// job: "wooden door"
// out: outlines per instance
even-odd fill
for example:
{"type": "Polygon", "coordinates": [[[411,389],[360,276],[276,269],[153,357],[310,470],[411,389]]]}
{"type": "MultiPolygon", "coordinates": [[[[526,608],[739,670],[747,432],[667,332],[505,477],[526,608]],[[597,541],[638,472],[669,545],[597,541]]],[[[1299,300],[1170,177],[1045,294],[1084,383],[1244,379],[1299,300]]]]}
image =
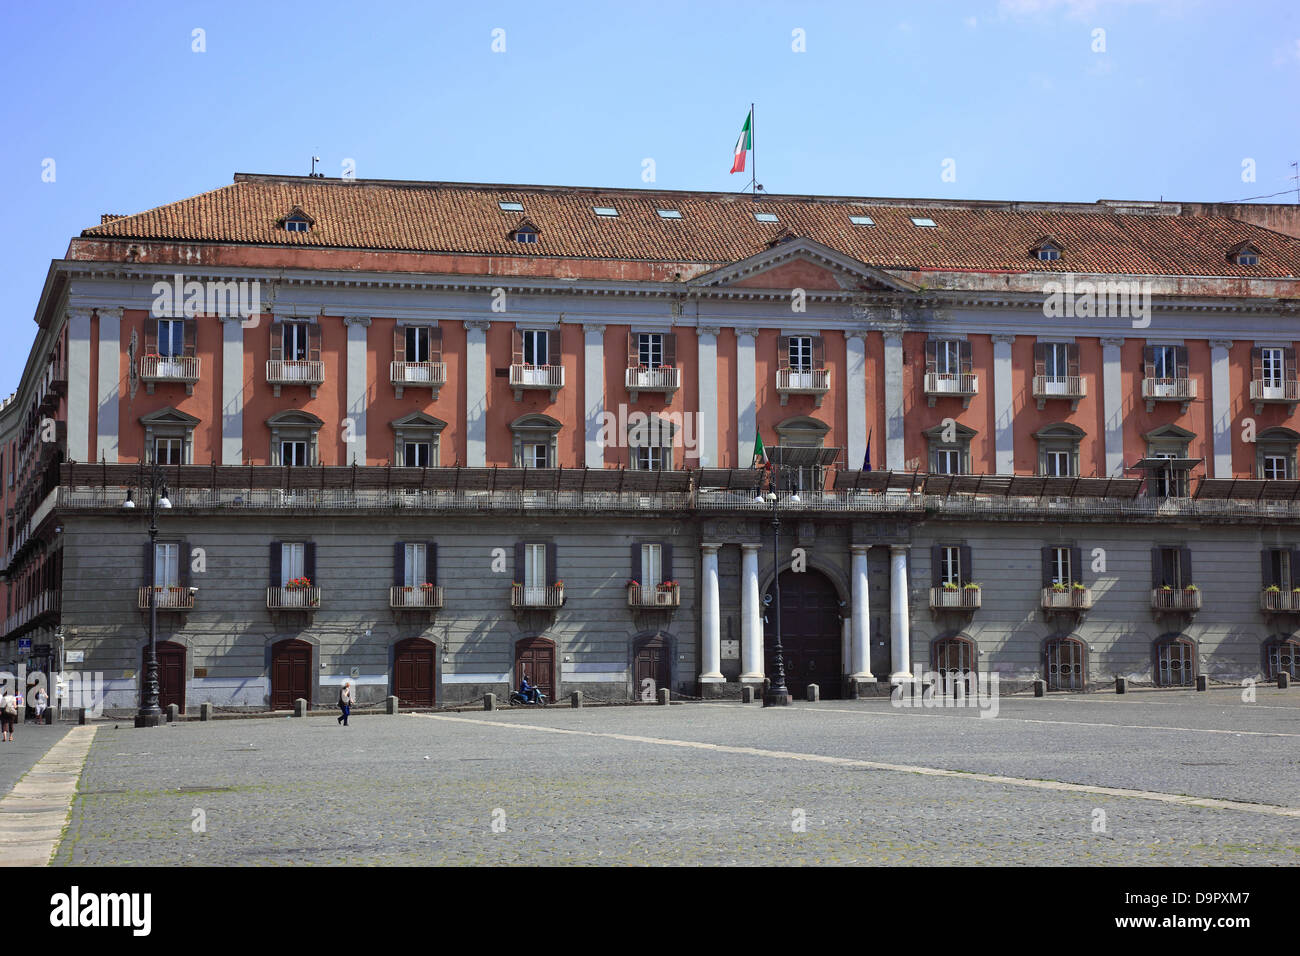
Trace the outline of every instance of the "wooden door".
{"type": "MultiPolygon", "coordinates": [[[[165,711],[170,704],[176,704],[181,714],[185,712],[186,662],[186,651],[183,645],[172,642],[158,642],[156,648],[158,667],[159,695],[159,706],[165,711]]],[[[144,693],[144,681],[147,676],[148,645],[142,651],[141,683],[142,697],[144,693]]]]}
{"type": "MultiPolygon", "coordinates": [[[[805,699],[808,684],[818,684],[821,697],[826,699],[839,698],[842,684],[842,627],[838,594],[832,583],[820,572],[811,570],[799,573],[785,571],[780,575],[781,631],[787,689],[798,699],[805,699]]],[[[776,673],[774,647],[776,639],[775,620],[775,599],[768,607],[764,641],[767,677],[774,679],[776,673]]]]}
{"type": "Polygon", "coordinates": [[[310,710],[313,697],[310,686],[312,651],[311,645],[300,640],[290,639],[275,644],[272,649],[271,674],[271,705],[273,710],[291,710],[296,699],[302,698],[306,700],[310,710]]]}
{"type": "Polygon", "coordinates": [[[891,661],[891,571],[888,548],[874,547],[868,553],[868,568],[869,590],[868,599],[870,623],[870,650],[869,665],[873,676],[879,681],[885,681],[892,672],[891,661]]]}
{"type": "Polygon", "coordinates": [[[403,707],[433,707],[435,702],[435,662],[436,646],[430,641],[420,638],[412,638],[398,643],[394,649],[393,688],[392,692],[399,700],[403,707]]]}
{"type": "Polygon", "coordinates": [[[526,676],[531,683],[539,687],[552,703],[556,698],[555,661],[556,655],[554,642],[544,638],[535,637],[522,639],[516,645],[515,672],[513,690],[517,690],[521,677],[526,676]]]}
{"type": "Polygon", "coordinates": [[[671,688],[671,657],[667,642],[661,637],[655,637],[645,642],[637,651],[634,663],[634,677],[635,681],[633,692],[636,699],[645,701],[654,700],[659,688],[671,688]]]}

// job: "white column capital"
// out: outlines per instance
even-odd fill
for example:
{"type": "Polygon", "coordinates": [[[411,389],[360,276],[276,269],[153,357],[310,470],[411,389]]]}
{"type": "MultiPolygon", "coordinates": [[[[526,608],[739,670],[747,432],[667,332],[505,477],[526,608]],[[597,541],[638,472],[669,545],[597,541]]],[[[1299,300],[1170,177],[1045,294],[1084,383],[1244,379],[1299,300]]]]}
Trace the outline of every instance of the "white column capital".
{"type": "Polygon", "coordinates": [[[465,320],[463,324],[467,330],[478,330],[485,331],[489,329],[490,325],[490,320],[474,319],[476,320],[465,320]]]}
{"type": "Polygon", "coordinates": [[[720,334],[721,330],[721,326],[697,326],[696,331],[698,336],[716,336],[720,334]]]}
{"type": "Polygon", "coordinates": [[[701,551],[706,555],[716,555],[723,545],[719,543],[701,543],[701,551]]]}
{"type": "Polygon", "coordinates": [[[216,316],[223,325],[232,323],[236,323],[242,326],[256,315],[247,317],[242,316],[237,313],[232,314],[216,316]]]}
{"type": "Polygon", "coordinates": [[[1099,340],[1101,345],[1105,348],[1121,348],[1125,343],[1127,339],[1120,337],[1104,337],[1099,340]]]}
{"type": "Polygon", "coordinates": [[[1208,341],[1211,349],[1218,349],[1229,350],[1234,343],[1233,340],[1221,339],[1212,339],[1208,341]]]}
{"type": "Polygon", "coordinates": [[[865,340],[872,331],[867,328],[853,328],[843,330],[843,334],[846,340],[859,339],[865,340]]]}
{"type": "Polygon", "coordinates": [[[853,544],[849,546],[851,555],[864,555],[868,553],[872,545],[866,544],[853,544]]]}
{"type": "Polygon", "coordinates": [[[123,307],[100,307],[95,309],[96,313],[101,317],[115,318],[120,319],[125,311],[123,307]]]}
{"type": "Polygon", "coordinates": [[[995,334],[990,337],[992,341],[995,345],[1000,344],[1014,344],[1016,337],[1014,334],[995,334]]]}
{"type": "Polygon", "coordinates": [[[371,324],[371,317],[366,315],[344,315],[344,322],[346,326],[360,326],[369,327],[371,324]]]}
{"type": "Polygon", "coordinates": [[[91,307],[70,307],[66,309],[66,316],[69,320],[74,317],[89,319],[96,310],[91,307]]]}
{"type": "Polygon", "coordinates": [[[606,323],[588,322],[584,322],[582,326],[584,333],[590,334],[595,333],[603,335],[606,330],[606,323]]]}
{"type": "Polygon", "coordinates": [[[896,555],[903,554],[905,555],[909,550],[910,546],[905,544],[891,544],[890,547],[891,554],[896,555]]]}
{"type": "Polygon", "coordinates": [[[757,338],[760,330],[755,327],[736,327],[734,331],[737,337],[757,338]]]}
{"type": "Polygon", "coordinates": [[[743,553],[760,552],[764,545],[758,543],[742,543],[740,546],[743,553]]]}

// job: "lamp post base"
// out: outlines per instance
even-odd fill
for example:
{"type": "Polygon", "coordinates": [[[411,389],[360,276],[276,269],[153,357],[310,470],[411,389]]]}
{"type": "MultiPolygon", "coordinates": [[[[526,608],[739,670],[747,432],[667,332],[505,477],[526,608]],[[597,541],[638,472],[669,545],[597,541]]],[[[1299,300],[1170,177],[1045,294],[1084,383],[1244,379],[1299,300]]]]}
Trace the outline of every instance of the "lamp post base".
{"type": "Polygon", "coordinates": [[[156,727],[161,725],[162,721],[162,713],[138,713],[135,718],[134,726],[138,728],[145,727],[156,727]]]}
{"type": "Polygon", "coordinates": [[[770,691],[763,696],[763,707],[776,707],[790,706],[793,701],[792,695],[788,693],[777,693],[770,691]]]}

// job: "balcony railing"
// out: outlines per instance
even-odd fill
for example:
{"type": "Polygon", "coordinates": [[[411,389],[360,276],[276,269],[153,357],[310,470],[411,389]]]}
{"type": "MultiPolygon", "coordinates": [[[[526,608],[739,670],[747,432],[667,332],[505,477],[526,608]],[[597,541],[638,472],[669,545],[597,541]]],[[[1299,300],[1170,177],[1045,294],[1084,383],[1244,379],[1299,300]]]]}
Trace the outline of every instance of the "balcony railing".
{"type": "Polygon", "coordinates": [[[820,406],[825,395],[830,389],[830,369],[801,369],[786,368],[776,370],[776,390],[781,397],[781,404],[785,405],[790,394],[808,394],[816,396],[816,405],[820,406]]]}
{"type": "Polygon", "coordinates": [[[281,385],[309,385],[311,394],[314,398],[318,386],[324,382],[324,362],[304,360],[268,360],[266,372],[267,383],[272,385],[275,397],[279,397],[281,385]]]}
{"type": "Polygon", "coordinates": [[[443,587],[437,585],[428,588],[396,586],[390,588],[390,607],[396,609],[406,608],[421,609],[443,608],[443,587]]]}
{"type": "Polygon", "coordinates": [[[1196,611],[1202,608],[1202,596],[1200,590],[1192,587],[1187,588],[1153,589],[1151,600],[1153,609],[1158,610],[1183,611],[1196,611]]]}
{"type": "Polygon", "coordinates": [[[629,607],[680,607],[680,586],[677,584],[653,586],[642,586],[638,584],[627,585],[627,601],[629,607]]]}
{"type": "Polygon", "coordinates": [[[195,605],[195,594],[198,588],[178,587],[155,587],[144,586],[139,588],[137,605],[140,610],[150,609],[151,596],[154,596],[156,605],[159,610],[186,610],[193,609],[195,605]]]}
{"type": "Polygon", "coordinates": [[[432,389],[436,400],[438,391],[446,382],[446,364],[441,362],[412,362],[392,361],[390,365],[390,383],[396,387],[396,397],[402,398],[404,388],[428,387],[432,389]]]}
{"type": "Polygon", "coordinates": [[[950,373],[926,372],[924,380],[924,391],[929,399],[929,406],[934,407],[936,399],[944,397],[962,397],[964,407],[969,406],[969,399],[978,393],[978,375],[971,373],[950,373]]]}
{"type": "Polygon", "coordinates": [[[199,381],[201,372],[201,358],[193,356],[176,356],[146,355],[141,357],[139,373],[148,393],[153,393],[155,383],[182,383],[186,385],[187,393],[192,394],[194,384],[199,381]]]}
{"type": "Polygon", "coordinates": [[[267,608],[273,610],[312,609],[319,608],[321,599],[321,589],[318,585],[308,587],[267,587],[267,608]]]}
{"type": "Polygon", "coordinates": [[[513,584],[511,590],[511,605],[515,608],[558,608],[564,605],[565,599],[564,585],[560,584],[548,586],[532,586],[520,584],[513,584]]]}
{"type": "Polygon", "coordinates": [[[1032,378],[1032,395],[1038,402],[1038,408],[1043,410],[1045,401],[1053,399],[1063,399],[1070,400],[1076,409],[1079,400],[1087,396],[1087,381],[1081,376],[1059,376],[1037,375],[1032,378]]]}
{"type": "Polygon", "coordinates": [[[1153,411],[1156,402],[1165,401],[1176,401],[1182,403],[1185,409],[1188,403],[1198,398],[1198,385],[1197,380],[1185,377],[1177,378],[1144,377],[1142,381],[1142,397],[1147,401],[1147,411],[1153,411]]]}
{"type": "Polygon", "coordinates": [[[1275,590],[1263,589],[1260,595],[1260,605],[1262,610],[1272,612],[1300,612],[1300,590],[1275,590]]]}
{"type": "Polygon", "coordinates": [[[1084,610],[1089,609],[1094,605],[1091,590],[1086,588],[1070,588],[1059,590],[1050,587],[1041,589],[1041,607],[1045,610],[1084,610]]]}
{"type": "Polygon", "coordinates": [[[548,389],[554,401],[557,391],[565,385],[565,370],[563,365],[545,365],[511,364],[509,371],[509,383],[514,391],[516,400],[520,400],[524,389],[548,389]]]}
{"type": "Polygon", "coordinates": [[[654,368],[638,367],[630,367],[626,369],[625,384],[633,402],[637,400],[639,391],[662,392],[670,404],[672,395],[680,386],[680,370],[674,366],[662,366],[654,368]]]}
{"type": "Polygon", "coordinates": [[[982,589],[978,586],[971,587],[961,586],[956,588],[936,587],[930,589],[930,608],[935,609],[975,610],[981,608],[981,597],[982,589]]]}
{"type": "Polygon", "coordinates": [[[1264,404],[1287,404],[1292,406],[1292,412],[1295,405],[1300,404],[1300,381],[1294,380],[1269,380],[1257,379],[1250,382],[1250,399],[1256,406],[1256,414],[1262,414],[1264,404]]]}

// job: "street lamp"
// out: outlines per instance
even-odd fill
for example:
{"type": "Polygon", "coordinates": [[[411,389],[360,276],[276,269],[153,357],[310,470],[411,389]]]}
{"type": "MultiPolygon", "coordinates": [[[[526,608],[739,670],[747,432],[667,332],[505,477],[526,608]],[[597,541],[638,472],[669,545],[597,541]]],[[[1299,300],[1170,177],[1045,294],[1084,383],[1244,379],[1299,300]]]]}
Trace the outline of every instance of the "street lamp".
{"type": "MultiPolygon", "coordinates": [[[[780,525],[779,512],[779,501],[776,465],[772,464],[770,486],[765,499],[772,504],[772,519],[774,554],[774,574],[773,585],[775,616],[775,674],[764,696],[763,707],[780,706],[789,706],[792,702],[792,698],[786,686],[781,626],[781,607],[779,578],[780,568],[779,529],[780,525]]],[[[791,497],[792,502],[796,503],[800,500],[796,494],[791,497]]]]}
{"type": "MultiPolygon", "coordinates": [[[[157,619],[157,575],[156,540],[158,532],[156,521],[158,509],[169,510],[171,506],[161,468],[155,456],[149,477],[148,492],[149,497],[150,577],[149,601],[150,607],[150,622],[149,641],[141,705],[135,719],[135,727],[154,727],[160,725],[162,716],[159,704],[159,688],[156,649],[157,619]]],[[[127,497],[122,507],[127,510],[132,510],[136,507],[132,489],[128,489],[127,497]]]]}

